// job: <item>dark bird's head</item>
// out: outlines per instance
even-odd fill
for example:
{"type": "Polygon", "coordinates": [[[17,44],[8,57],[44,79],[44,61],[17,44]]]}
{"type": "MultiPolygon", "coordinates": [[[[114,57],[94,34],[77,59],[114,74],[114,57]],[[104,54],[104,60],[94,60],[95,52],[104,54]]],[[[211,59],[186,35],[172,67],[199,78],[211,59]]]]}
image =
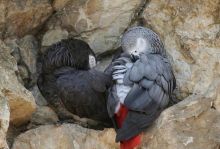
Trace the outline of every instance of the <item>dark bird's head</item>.
{"type": "Polygon", "coordinates": [[[150,53],[160,54],[164,56],[166,55],[163,44],[159,37],[156,33],[151,30],[147,28],[141,27],[133,27],[129,29],[123,34],[121,42],[123,51],[131,55],[133,59],[137,59],[139,58],[141,54],[145,54],[150,53]]]}
{"type": "Polygon", "coordinates": [[[48,48],[46,53],[44,55],[43,60],[43,64],[42,64],[44,73],[45,72],[50,72],[55,70],[56,69],[64,67],[71,67],[82,70],[87,70],[95,66],[96,64],[96,59],[95,54],[87,43],[81,40],[77,39],[69,38],[71,39],[65,39],[59,42],[52,45],[48,48]]]}

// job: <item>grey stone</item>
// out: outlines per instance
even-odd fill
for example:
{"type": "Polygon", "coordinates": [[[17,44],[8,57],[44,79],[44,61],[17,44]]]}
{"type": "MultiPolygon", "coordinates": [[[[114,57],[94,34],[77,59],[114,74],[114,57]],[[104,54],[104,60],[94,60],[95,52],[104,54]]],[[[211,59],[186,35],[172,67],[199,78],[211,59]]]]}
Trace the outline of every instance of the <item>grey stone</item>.
{"type": "Polygon", "coordinates": [[[34,98],[31,93],[23,87],[18,80],[15,72],[19,71],[18,70],[16,61],[13,56],[10,55],[11,51],[4,43],[4,42],[0,41],[0,90],[3,94],[3,96],[7,97],[8,102],[10,109],[10,120],[12,124],[16,125],[20,125],[27,122],[31,117],[32,113],[34,112],[36,108],[36,104],[35,103],[34,98]]]}
{"type": "Polygon", "coordinates": [[[45,33],[42,40],[42,46],[49,46],[53,44],[62,40],[63,39],[67,39],[68,37],[68,32],[65,30],[57,29],[53,29],[55,30],[50,30],[45,33]]]}
{"type": "Polygon", "coordinates": [[[40,106],[46,106],[48,103],[47,102],[40,92],[38,87],[37,86],[36,84],[35,86],[30,89],[31,92],[35,99],[36,104],[40,106]]]}
{"type": "Polygon", "coordinates": [[[37,41],[34,36],[30,35],[28,35],[24,37],[18,41],[18,45],[20,50],[21,58],[25,64],[26,64],[28,68],[31,73],[31,74],[35,74],[36,72],[36,64],[37,56],[39,48],[38,42],[37,41]]]}

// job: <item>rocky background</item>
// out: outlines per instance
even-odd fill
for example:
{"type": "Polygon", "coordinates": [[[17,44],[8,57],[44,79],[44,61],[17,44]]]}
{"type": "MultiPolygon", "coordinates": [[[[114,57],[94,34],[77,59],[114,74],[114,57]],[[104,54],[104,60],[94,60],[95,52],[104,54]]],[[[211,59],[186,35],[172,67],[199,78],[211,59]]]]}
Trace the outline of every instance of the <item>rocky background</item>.
{"type": "Polygon", "coordinates": [[[159,34],[164,43],[177,78],[177,87],[175,95],[180,102],[164,111],[152,127],[145,131],[141,149],[220,149],[220,0],[133,0],[0,0],[0,121],[0,149],[114,149],[118,148],[118,144],[114,143],[115,134],[113,129],[106,129],[102,131],[87,129],[77,125],[73,124],[54,125],[58,120],[56,113],[49,107],[36,86],[36,81],[40,65],[40,56],[45,50],[51,44],[66,38],[71,37],[82,39],[88,42],[93,50],[99,55],[100,61],[97,68],[103,70],[111,59],[111,55],[120,44],[119,41],[121,35],[127,28],[137,25],[142,25],[150,28],[159,34]]]}

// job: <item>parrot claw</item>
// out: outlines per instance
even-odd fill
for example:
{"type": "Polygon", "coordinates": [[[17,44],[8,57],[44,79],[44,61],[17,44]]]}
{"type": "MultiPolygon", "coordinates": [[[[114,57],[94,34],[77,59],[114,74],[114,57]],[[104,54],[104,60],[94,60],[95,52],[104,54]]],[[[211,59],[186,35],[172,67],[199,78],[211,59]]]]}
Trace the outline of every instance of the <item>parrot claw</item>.
{"type": "Polygon", "coordinates": [[[119,74],[116,74],[112,75],[113,79],[114,80],[123,79],[124,77],[124,75],[119,74]]]}
{"type": "Polygon", "coordinates": [[[117,70],[112,73],[114,74],[121,74],[126,72],[128,70],[125,69],[121,69],[123,70],[117,70]]]}
{"type": "Polygon", "coordinates": [[[127,67],[122,65],[115,65],[117,66],[113,66],[112,69],[114,70],[118,70],[127,69],[127,67]]]}

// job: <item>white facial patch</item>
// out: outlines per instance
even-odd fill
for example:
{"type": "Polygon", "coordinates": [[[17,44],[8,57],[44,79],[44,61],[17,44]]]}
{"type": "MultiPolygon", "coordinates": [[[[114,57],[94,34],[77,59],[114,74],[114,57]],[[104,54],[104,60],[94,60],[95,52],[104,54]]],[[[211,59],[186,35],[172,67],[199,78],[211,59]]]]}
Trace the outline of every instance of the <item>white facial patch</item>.
{"type": "Polygon", "coordinates": [[[142,53],[144,53],[152,46],[143,38],[137,38],[135,46],[130,49],[128,49],[129,54],[135,55],[138,56],[142,53]]]}
{"type": "Polygon", "coordinates": [[[89,56],[89,64],[90,68],[92,68],[96,66],[96,60],[94,56],[90,55],[89,56]]]}
{"type": "Polygon", "coordinates": [[[145,52],[143,51],[145,50],[149,47],[146,46],[148,46],[146,42],[143,38],[138,38],[136,42],[136,47],[135,47],[139,53],[141,52],[145,52]]]}

